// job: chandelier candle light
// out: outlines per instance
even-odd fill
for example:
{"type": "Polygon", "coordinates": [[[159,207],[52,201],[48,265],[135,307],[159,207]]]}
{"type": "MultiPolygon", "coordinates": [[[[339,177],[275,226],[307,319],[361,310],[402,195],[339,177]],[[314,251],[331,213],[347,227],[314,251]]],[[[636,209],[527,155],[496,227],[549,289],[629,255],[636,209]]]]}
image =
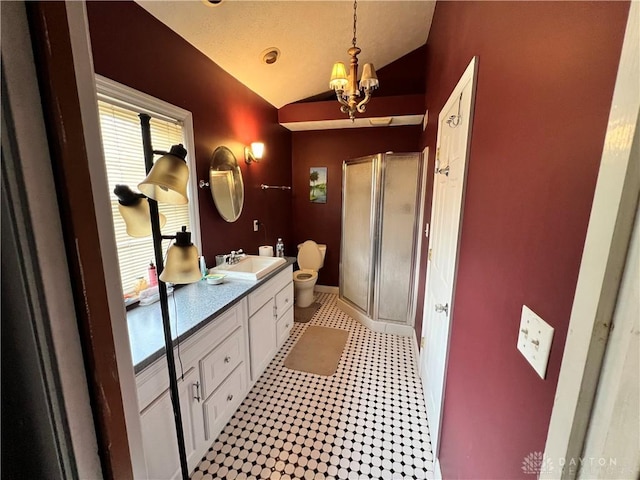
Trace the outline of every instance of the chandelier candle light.
{"type": "Polygon", "coordinates": [[[361,49],[356,45],[357,4],[357,0],[354,1],[353,32],[352,47],[346,51],[350,56],[350,70],[348,76],[343,62],[336,62],[333,66],[331,75],[330,86],[336,93],[337,99],[341,105],[341,112],[349,114],[349,118],[354,121],[356,112],[363,113],[366,109],[366,104],[370,101],[372,92],[374,89],[378,88],[379,82],[373,64],[369,63],[364,64],[363,68],[362,77],[358,88],[358,60],[357,56],[361,53],[361,49]],[[364,98],[360,99],[363,94],[364,98]]]}

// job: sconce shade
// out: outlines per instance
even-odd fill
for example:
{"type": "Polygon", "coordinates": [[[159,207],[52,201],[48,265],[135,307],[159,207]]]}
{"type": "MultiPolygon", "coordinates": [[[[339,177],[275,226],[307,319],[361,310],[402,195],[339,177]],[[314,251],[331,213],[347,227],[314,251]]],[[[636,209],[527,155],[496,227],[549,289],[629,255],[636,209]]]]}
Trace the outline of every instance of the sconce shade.
{"type": "Polygon", "coordinates": [[[333,66],[331,75],[330,84],[330,88],[337,90],[344,90],[348,83],[348,79],[345,65],[341,62],[336,62],[333,66]]]}
{"type": "MultiPolygon", "coordinates": [[[[127,185],[116,185],[114,192],[118,199],[118,208],[121,216],[125,222],[127,235],[134,237],[144,237],[152,235],[149,205],[147,198],[142,194],[133,192],[127,185]]],[[[159,214],[160,223],[161,229],[166,223],[166,218],[163,214],[159,214]]]]}
{"type": "Polygon", "coordinates": [[[202,279],[202,273],[199,267],[199,256],[197,248],[191,242],[191,233],[186,231],[184,226],[182,231],[176,233],[176,242],[169,247],[165,266],[159,278],[164,282],[170,282],[176,284],[182,284],[195,283],[202,279]]]}
{"type": "Polygon", "coordinates": [[[264,152],[264,143],[260,142],[254,142],[252,143],[251,144],[251,148],[253,155],[256,159],[262,159],[264,152]]]}
{"type": "Polygon", "coordinates": [[[360,83],[360,89],[374,89],[378,87],[379,83],[374,66],[370,63],[366,63],[363,67],[363,71],[362,76],[360,83]]]}
{"type": "Polygon", "coordinates": [[[252,162],[259,162],[260,159],[262,159],[264,152],[264,144],[260,142],[253,142],[250,146],[246,146],[244,149],[245,161],[248,165],[252,162]]]}
{"type": "Polygon", "coordinates": [[[170,152],[165,154],[156,161],[147,176],[138,186],[141,192],[150,198],[162,203],[174,204],[175,205],[188,203],[188,199],[186,190],[188,181],[189,171],[185,160],[187,152],[182,145],[175,145],[171,147],[170,152]]]}

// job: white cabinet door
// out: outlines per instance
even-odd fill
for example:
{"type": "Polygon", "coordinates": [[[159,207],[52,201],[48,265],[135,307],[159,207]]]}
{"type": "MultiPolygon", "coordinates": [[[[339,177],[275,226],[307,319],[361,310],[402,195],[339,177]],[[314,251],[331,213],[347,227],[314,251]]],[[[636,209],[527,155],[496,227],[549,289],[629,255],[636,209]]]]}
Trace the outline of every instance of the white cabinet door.
{"type": "MultiPolygon", "coordinates": [[[[205,440],[203,411],[202,404],[202,387],[199,382],[198,368],[192,368],[178,384],[186,452],[189,471],[193,470],[201,458],[202,447],[205,440]]],[[[182,477],[179,468],[173,478],[177,479],[182,477]]]]}
{"type": "Polygon", "coordinates": [[[251,377],[254,382],[258,378],[274,356],[276,351],[276,332],[274,314],[274,309],[275,303],[272,297],[268,302],[249,318],[249,335],[251,366],[251,377]]]}
{"type": "Polygon", "coordinates": [[[278,311],[278,317],[276,325],[277,337],[277,348],[280,348],[286,341],[293,326],[294,320],[294,308],[290,308],[281,314],[278,311]]]}
{"type": "MultiPolygon", "coordinates": [[[[145,409],[141,413],[141,422],[144,452],[147,465],[148,477],[159,480],[177,478],[181,476],[173,412],[169,388],[161,394],[145,409]]],[[[204,440],[202,407],[194,397],[195,390],[194,386],[198,380],[197,369],[193,368],[178,383],[186,451],[189,464],[195,465],[197,458],[189,460],[189,456],[193,456],[199,444],[204,440]]]]}

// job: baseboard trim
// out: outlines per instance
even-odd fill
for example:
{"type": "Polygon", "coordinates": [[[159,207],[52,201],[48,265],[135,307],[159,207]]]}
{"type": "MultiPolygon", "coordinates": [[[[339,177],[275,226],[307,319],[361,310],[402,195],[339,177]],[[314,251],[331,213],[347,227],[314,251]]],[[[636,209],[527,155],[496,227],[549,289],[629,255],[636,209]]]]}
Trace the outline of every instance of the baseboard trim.
{"type": "MultiPolygon", "coordinates": [[[[433,476],[434,480],[442,480],[442,471],[440,468],[440,460],[437,456],[437,452],[432,451],[431,453],[433,456],[433,476]]],[[[422,376],[422,372],[420,372],[420,382],[422,385],[422,391],[424,399],[425,409],[427,405],[427,393],[424,388],[424,384],[422,376]]],[[[431,446],[433,449],[433,437],[431,440],[431,446]]],[[[418,345],[416,341],[416,349],[418,345]]],[[[418,359],[418,364],[420,361],[418,359]]],[[[431,431],[428,432],[431,434],[431,431]]]]}
{"type": "Polygon", "coordinates": [[[317,285],[314,287],[314,291],[319,292],[317,293],[322,293],[339,294],[339,287],[331,286],[317,285]]]}
{"type": "Polygon", "coordinates": [[[414,361],[414,365],[416,369],[417,372],[420,372],[420,355],[419,346],[415,329],[411,329],[413,330],[413,337],[414,361]]]}
{"type": "Polygon", "coordinates": [[[443,479],[439,460],[434,454],[435,461],[434,464],[434,480],[441,480],[443,479]]]}
{"type": "Polygon", "coordinates": [[[404,325],[400,325],[388,323],[387,322],[375,321],[371,319],[343,300],[338,297],[337,305],[341,310],[360,322],[372,331],[383,333],[389,333],[407,337],[415,336],[415,331],[412,326],[404,325]]]}

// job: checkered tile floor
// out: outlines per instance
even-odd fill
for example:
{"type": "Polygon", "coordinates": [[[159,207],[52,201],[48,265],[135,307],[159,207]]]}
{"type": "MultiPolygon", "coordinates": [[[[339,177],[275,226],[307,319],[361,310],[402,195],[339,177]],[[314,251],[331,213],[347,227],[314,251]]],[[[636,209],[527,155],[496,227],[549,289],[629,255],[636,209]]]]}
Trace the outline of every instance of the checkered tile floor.
{"type": "Polygon", "coordinates": [[[433,460],[422,391],[410,338],[372,332],[336,307],[337,295],[316,293],[316,300],[323,305],[308,324],[296,324],[289,339],[274,358],[192,475],[192,480],[233,479],[317,480],[328,479],[433,479],[433,460]],[[309,324],[348,330],[350,334],[336,374],[329,377],[291,370],[283,366],[283,360],[309,324]]]}

